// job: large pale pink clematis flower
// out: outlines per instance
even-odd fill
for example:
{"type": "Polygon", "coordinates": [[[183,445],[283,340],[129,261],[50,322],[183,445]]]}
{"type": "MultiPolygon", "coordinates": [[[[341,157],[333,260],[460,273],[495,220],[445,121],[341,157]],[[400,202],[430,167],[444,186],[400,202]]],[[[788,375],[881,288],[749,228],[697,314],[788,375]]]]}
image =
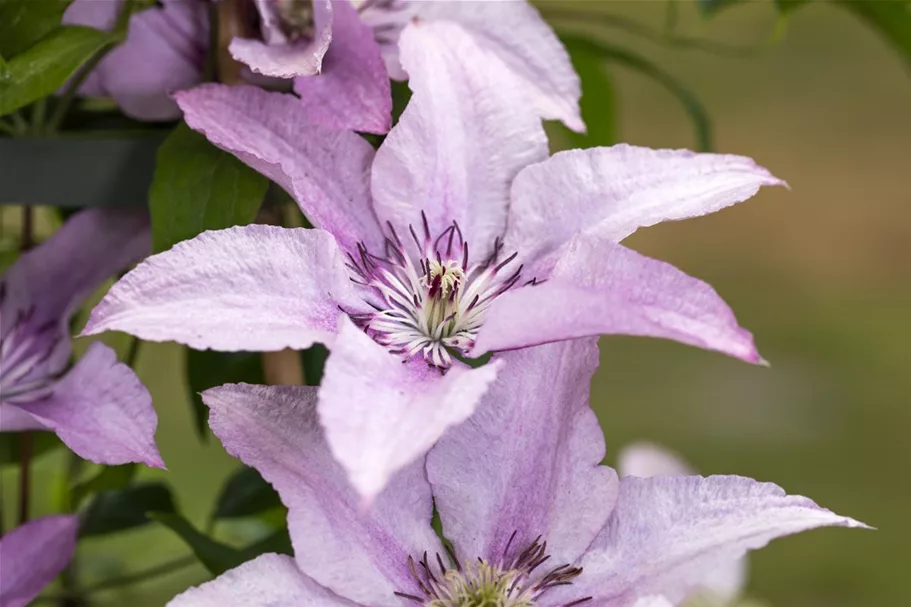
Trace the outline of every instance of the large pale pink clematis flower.
{"type": "Polygon", "coordinates": [[[130,367],[118,362],[115,351],[100,342],[92,344],[72,368],[68,369],[71,353],[70,316],[107,279],[148,253],[151,247],[147,212],[98,209],[84,211],[70,218],[52,238],[20,257],[0,279],[0,431],[53,430],[77,455],[98,463],[111,464],[142,462],[154,467],[164,467],[154,440],[157,419],[150,395],[130,367]]]}
{"type": "Polygon", "coordinates": [[[6,534],[0,540],[0,607],[26,607],[48,585],[61,573],[70,561],[75,551],[78,522],[77,516],[49,516],[26,523],[6,534]]]}
{"type": "Polygon", "coordinates": [[[670,338],[755,362],[761,360],[750,337],[712,288],[664,263],[641,256],[617,243],[639,227],[711,212],[751,197],[762,186],[782,183],[748,158],[621,146],[559,153],[548,160],[547,142],[538,117],[523,110],[524,92],[501,85],[501,66],[459,26],[446,22],[413,23],[401,36],[402,58],[414,95],[401,119],[377,151],[356,134],[309,127],[297,99],[248,87],[206,86],[177,96],[189,125],[287,189],[319,230],[287,229],[256,225],[206,233],[145,261],[113,288],[92,314],[85,332],[124,331],[149,340],[175,340],[195,348],[250,351],[308,347],[320,341],[331,349],[320,396],[320,412],[331,447],[366,497],[377,494],[393,472],[425,452],[447,428],[467,419],[501,363],[470,370],[456,358],[592,335],[627,334],[670,338]]]}
{"type": "Polygon", "coordinates": [[[368,511],[362,511],[358,494],[347,481],[345,471],[333,460],[316,412],[317,393],[314,387],[227,385],[204,392],[203,398],[211,410],[210,425],[229,452],[260,471],[276,488],[287,506],[294,558],[269,553],[173,599],[171,607],[287,607],[303,605],[379,607],[493,605],[512,607],[566,607],[585,603],[600,607],[624,607],[673,604],[687,595],[706,572],[782,536],[821,526],[859,527],[860,523],[825,510],[804,497],[786,495],[778,486],[737,476],[638,478],[619,479],[612,469],[598,465],[605,453],[603,435],[588,403],[589,381],[599,359],[595,339],[588,338],[502,354],[506,364],[474,416],[441,439],[425,458],[402,469],[368,511]],[[434,504],[452,550],[444,548],[429,524],[434,504]]]}

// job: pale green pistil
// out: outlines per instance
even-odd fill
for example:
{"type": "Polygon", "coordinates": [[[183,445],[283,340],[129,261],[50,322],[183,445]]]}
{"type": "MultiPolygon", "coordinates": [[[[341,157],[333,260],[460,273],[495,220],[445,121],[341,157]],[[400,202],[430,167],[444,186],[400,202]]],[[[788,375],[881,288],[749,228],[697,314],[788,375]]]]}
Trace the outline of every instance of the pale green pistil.
{"type": "Polygon", "coordinates": [[[475,563],[471,563],[465,571],[451,569],[436,583],[432,582],[437,593],[437,598],[426,603],[427,607],[532,607],[536,604],[521,587],[521,582],[525,576],[523,572],[515,570],[503,570],[482,561],[475,563]]]}

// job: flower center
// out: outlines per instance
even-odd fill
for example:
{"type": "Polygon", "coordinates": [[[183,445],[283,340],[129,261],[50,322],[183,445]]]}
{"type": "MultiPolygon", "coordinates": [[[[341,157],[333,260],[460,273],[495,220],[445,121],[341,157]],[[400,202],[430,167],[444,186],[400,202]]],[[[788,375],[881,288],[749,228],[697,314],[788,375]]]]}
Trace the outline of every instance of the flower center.
{"type": "MultiPolygon", "coordinates": [[[[35,313],[35,308],[31,307],[19,312],[13,324],[0,339],[0,393],[4,401],[33,400],[47,394],[56,379],[43,373],[39,374],[33,372],[53,354],[59,337],[55,336],[55,325],[51,322],[36,327],[32,321],[35,313]]],[[[5,294],[5,284],[0,284],[0,305],[5,294]]]]}
{"type": "Polygon", "coordinates": [[[452,365],[452,354],[469,354],[486,312],[496,297],[516,285],[521,277],[522,265],[513,270],[516,253],[499,260],[502,244],[497,240],[492,254],[481,262],[471,263],[468,243],[464,240],[459,226],[455,223],[433,238],[426,217],[422,212],[423,237],[410,225],[412,246],[406,246],[389,222],[383,257],[370,252],[362,243],[358,245],[358,258],[350,254],[348,266],[352,273],[352,280],[369,289],[366,301],[376,312],[350,315],[353,320],[379,343],[408,359],[420,355],[431,365],[444,370],[452,365]]]}
{"type": "MultiPolygon", "coordinates": [[[[427,553],[417,562],[409,556],[408,563],[412,576],[421,592],[422,596],[396,592],[397,596],[428,607],[535,607],[540,597],[550,588],[568,585],[582,573],[582,569],[568,565],[562,565],[538,576],[533,576],[533,572],[550,557],[546,553],[546,542],[540,542],[540,537],[512,558],[506,558],[515,535],[514,531],[501,558],[494,562],[479,558],[463,566],[452,552],[448,553],[453,566],[446,566],[438,553],[435,564],[428,561],[427,553]]],[[[592,599],[588,597],[565,604],[561,607],[573,607],[592,599]]]]}
{"type": "Polygon", "coordinates": [[[289,41],[295,41],[312,37],[314,24],[312,0],[275,0],[274,6],[279,28],[289,41]]]}

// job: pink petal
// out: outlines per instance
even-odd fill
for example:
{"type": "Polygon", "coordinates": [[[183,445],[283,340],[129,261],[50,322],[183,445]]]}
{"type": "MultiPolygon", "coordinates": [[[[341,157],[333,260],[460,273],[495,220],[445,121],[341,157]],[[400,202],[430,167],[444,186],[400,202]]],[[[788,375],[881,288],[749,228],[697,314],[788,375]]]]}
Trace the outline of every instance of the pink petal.
{"type": "Polygon", "coordinates": [[[839,516],[800,496],[787,496],[779,486],[734,476],[707,477],[658,477],[647,479],[628,477],[621,480],[620,497],[608,523],[593,543],[580,563],[585,572],[566,590],[574,596],[593,596],[593,604],[617,606],[630,604],[628,598],[663,595],[676,605],[710,572],[741,557],[748,551],[763,547],[772,539],[823,526],[867,527],[852,519],[839,516]]]}
{"type": "Polygon", "coordinates": [[[288,521],[297,564],[304,574],[341,596],[361,604],[379,607],[401,607],[401,601],[393,592],[420,593],[411,578],[407,562],[409,556],[419,557],[424,550],[439,551],[441,546],[429,524],[432,508],[430,487],[425,478],[422,462],[402,469],[384,493],[377,498],[369,510],[363,510],[361,498],[347,480],[345,470],[332,458],[316,413],[316,388],[293,386],[272,387],[235,384],[212,389],[203,393],[203,400],[211,408],[210,425],[230,453],[256,469],[276,488],[288,510],[288,521]]]}
{"type": "Polygon", "coordinates": [[[269,92],[250,86],[232,87],[210,83],[175,95],[190,127],[204,134],[210,141],[276,182],[292,195],[313,224],[331,232],[346,250],[354,250],[357,242],[363,240],[374,250],[381,250],[383,238],[372,208],[369,186],[369,170],[374,157],[373,147],[355,133],[326,129],[312,125],[308,111],[295,96],[269,92]]]}
{"type": "Polygon", "coordinates": [[[526,106],[531,103],[538,115],[546,119],[562,120],[572,131],[585,132],[585,126],[580,116],[579,101],[581,94],[580,81],[571,63],[567,52],[551,28],[530,3],[514,1],[484,2],[463,1],[427,2],[413,2],[418,18],[425,20],[447,20],[459,24],[489,56],[488,61],[496,61],[504,66],[509,79],[498,84],[501,88],[512,87],[520,90],[526,106]]]}
{"type": "Polygon", "coordinates": [[[45,399],[27,403],[19,403],[15,406],[29,413],[48,428],[54,431],[66,445],[83,458],[106,465],[117,465],[132,462],[141,462],[153,467],[164,467],[154,440],[157,418],[149,392],[127,365],[118,362],[116,353],[106,345],[96,342],[67,374],[55,384],[53,393],[45,399]]]}
{"type": "Polygon", "coordinates": [[[49,239],[19,258],[0,280],[0,337],[7,337],[20,316],[34,306],[29,326],[35,328],[55,324],[56,331],[46,336],[57,340],[46,345],[54,351],[21,380],[35,379],[57,374],[65,368],[70,358],[70,317],[103,282],[150,252],[151,247],[148,214],[145,210],[120,210],[97,208],[76,213],[49,239]]]}
{"type": "Polygon", "coordinates": [[[341,311],[339,305],[355,309],[362,304],[353,290],[341,253],[331,235],[321,230],[291,229],[262,225],[249,225],[204,233],[147,259],[114,285],[92,312],[83,334],[88,335],[111,330],[123,331],[149,341],[176,341],[197,349],[268,351],[286,348],[304,349],[316,342],[331,343],[341,311]]]}
{"type": "Polygon", "coordinates": [[[336,607],[353,606],[353,604],[333,594],[303,574],[291,557],[272,553],[262,555],[220,575],[215,579],[185,591],[167,603],[167,607],[300,607],[304,605],[311,607],[336,607]]]}
{"type": "Polygon", "coordinates": [[[723,353],[754,363],[762,362],[749,332],[739,326],[731,310],[708,284],[690,277],[668,264],[645,257],[618,244],[592,236],[581,235],[572,241],[555,268],[551,279],[541,284],[509,291],[494,301],[480,330],[473,354],[477,356],[489,351],[517,348],[560,340],[603,334],[622,334],[665,338],[723,353]]]}
{"type": "Polygon", "coordinates": [[[396,226],[421,225],[421,210],[426,212],[432,232],[438,234],[456,220],[470,243],[472,255],[481,260],[491,252],[495,238],[501,236],[506,226],[509,186],[520,168],[547,157],[547,143],[539,119],[531,112],[521,110],[526,105],[520,91],[502,85],[503,69],[460,26],[447,22],[423,22],[408,26],[401,36],[402,61],[411,78],[409,84],[414,93],[398,124],[392,129],[376,155],[372,183],[376,211],[381,221],[389,220],[396,226]]]}
{"type": "MultiPolygon", "coordinates": [[[[323,58],[329,48],[332,36],[333,6],[331,0],[313,0],[314,18],[314,33],[312,37],[305,37],[298,41],[288,41],[282,44],[266,43],[259,40],[240,38],[234,38],[229,45],[229,51],[234,58],[246,64],[256,73],[279,78],[292,78],[320,73],[323,58]]],[[[267,3],[257,2],[258,8],[267,3]]]]}
{"type": "Polygon", "coordinates": [[[391,354],[344,317],[340,322],[338,335],[327,363],[319,397],[319,413],[331,451],[348,473],[352,483],[367,502],[380,493],[396,472],[425,454],[447,429],[464,421],[473,413],[480,398],[494,379],[500,366],[497,362],[474,370],[455,366],[444,374],[420,360],[413,360],[404,365],[400,357],[391,354]]]}
{"type": "Polygon", "coordinates": [[[472,417],[443,436],[427,456],[427,472],[447,538],[454,542],[460,560],[501,556],[515,531],[512,549],[522,549],[541,534],[546,541],[553,566],[574,562],[604,526],[617,496],[618,481],[613,470],[599,465],[605,454],[603,433],[593,412],[588,406],[590,381],[599,361],[596,341],[589,339],[554,344],[503,354],[497,357],[503,367],[472,417]]]}
{"type": "Polygon", "coordinates": [[[0,541],[0,607],[25,607],[67,566],[75,550],[78,516],[48,516],[27,523],[5,534],[0,541]]]}
{"type": "Polygon", "coordinates": [[[389,80],[380,48],[368,26],[362,23],[355,8],[349,2],[338,2],[334,7],[333,37],[331,46],[324,59],[322,72],[317,76],[303,76],[295,79],[294,88],[313,123],[333,129],[358,131],[381,134],[388,132],[391,126],[392,100],[389,80]]]}
{"type": "MultiPolygon", "coordinates": [[[[196,85],[201,80],[208,46],[208,19],[206,3],[196,0],[165,0],[160,4],[138,12],[131,17],[126,42],[113,49],[90,75],[80,92],[86,95],[104,95],[113,97],[127,115],[142,120],[170,120],[180,116],[180,111],[169,95],[173,91],[196,85]]],[[[111,29],[123,1],[74,0],[64,15],[64,23],[86,25],[104,29],[111,29]]]]}
{"type": "MultiPolygon", "coordinates": [[[[623,448],[618,456],[618,471],[621,476],[633,476],[644,478],[655,476],[685,476],[694,474],[691,468],[674,453],[658,445],[641,442],[629,445],[623,448]]],[[[723,564],[710,572],[702,579],[694,593],[696,597],[702,597],[714,605],[732,605],[745,587],[748,574],[748,564],[746,556],[723,564]]]]}
{"type": "Polygon", "coordinates": [[[556,154],[545,162],[527,168],[518,175],[513,186],[506,249],[520,252],[524,259],[531,260],[557,249],[580,231],[618,242],[638,229],[669,220],[678,220],[712,213],[752,197],[763,185],[786,185],[749,158],[730,155],[698,154],[685,150],[656,150],[622,144],[610,147],[567,151],[556,154]]]}

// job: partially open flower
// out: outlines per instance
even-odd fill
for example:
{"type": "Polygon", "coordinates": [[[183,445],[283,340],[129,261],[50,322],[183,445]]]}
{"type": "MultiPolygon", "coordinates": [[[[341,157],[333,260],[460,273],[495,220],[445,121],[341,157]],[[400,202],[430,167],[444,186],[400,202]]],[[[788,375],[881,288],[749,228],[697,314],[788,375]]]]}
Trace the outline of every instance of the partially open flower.
{"type": "Polygon", "coordinates": [[[669,338],[756,362],[761,361],[750,334],[738,325],[732,312],[709,285],[619,245],[619,241],[642,226],[709,213],[749,198],[762,186],[783,183],[748,158],[625,146],[570,151],[550,157],[539,117],[523,109],[523,91],[502,85],[502,68],[469,35],[450,22],[413,23],[402,35],[402,58],[415,94],[401,119],[376,152],[357,134],[309,127],[296,98],[248,87],[204,86],[177,96],[190,126],[283,186],[320,230],[287,229],[256,225],[206,233],[147,260],[116,285],[93,312],[85,332],[120,330],[151,340],[176,340],[195,348],[256,351],[308,347],[320,341],[331,349],[320,396],[320,413],[333,449],[366,497],[376,494],[395,470],[424,453],[447,428],[466,419],[497,372],[498,362],[471,370],[457,359],[590,335],[627,334],[669,338]]]}
{"type": "Polygon", "coordinates": [[[22,256],[0,279],[0,431],[53,430],[77,455],[99,463],[112,464],[143,462],[151,466],[164,467],[153,439],[157,420],[150,395],[131,369],[118,361],[115,351],[101,343],[94,343],[71,369],[70,317],[101,283],[143,256],[151,248],[147,212],[92,209],[73,216],[50,239],[22,256]]]}
{"type": "Polygon", "coordinates": [[[821,526],[859,527],[864,525],[821,508],[806,498],[786,495],[778,486],[737,476],[636,478],[619,479],[612,469],[598,465],[605,453],[603,436],[588,402],[588,386],[599,356],[592,338],[502,354],[506,365],[472,418],[445,435],[425,459],[401,469],[368,511],[341,468],[333,459],[316,415],[316,388],[231,385],[204,391],[212,428],[228,451],[259,471],[277,489],[287,509],[294,558],[269,553],[173,599],[172,607],[254,607],[303,605],[393,607],[482,607],[565,607],[589,604],[601,607],[625,607],[679,603],[709,571],[781,536],[821,526]],[[446,546],[429,526],[434,505],[439,515],[446,546]]]}

